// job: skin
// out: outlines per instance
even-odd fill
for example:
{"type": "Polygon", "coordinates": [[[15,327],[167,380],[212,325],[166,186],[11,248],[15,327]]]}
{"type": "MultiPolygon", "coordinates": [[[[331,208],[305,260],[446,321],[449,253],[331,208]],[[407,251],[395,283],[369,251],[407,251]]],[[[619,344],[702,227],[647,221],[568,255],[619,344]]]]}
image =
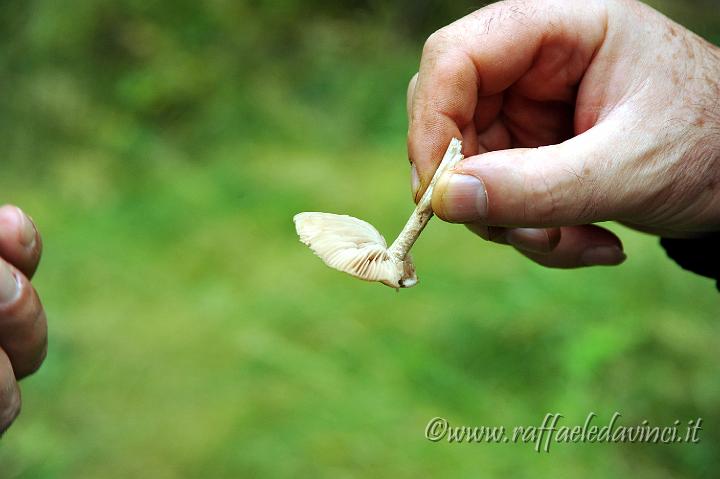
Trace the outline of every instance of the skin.
{"type": "Polygon", "coordinates": [[[444,220],[465,225],[484,239],[510,245],[541,265],[559,268],[621,264],[625,258],[619,237],[592,223],[613,220],[647,233],[669,237],[695,237],[720,230],[720,49],[636,0],[509,0],[485,7],[434,33],[425,43],[419,71],[408,87],[409,147],[415,201],[421,196],[452,137],[462,138],[466,159],[440,180],[433,194],[433,211],[444,220]]]}
{"type": "MultiPolygon", "coordinates": [[[[45,314],[39,298],[30,281],[39,264],[42,247],[41,239],[32,221],[20,210],[15,206],[8,205],[0,207],[0,266],[2,272],[9,271],[14,280],[16,289],[9,294],[0,294],[3,299],[0,303],[0,435],[6,431],[19,414],[21,402],[18,381],[36,371],[44,360],[47,349],[47,326],[45,314]]],[[[0,281],[4,285],[14,283],[0,281]]]]}

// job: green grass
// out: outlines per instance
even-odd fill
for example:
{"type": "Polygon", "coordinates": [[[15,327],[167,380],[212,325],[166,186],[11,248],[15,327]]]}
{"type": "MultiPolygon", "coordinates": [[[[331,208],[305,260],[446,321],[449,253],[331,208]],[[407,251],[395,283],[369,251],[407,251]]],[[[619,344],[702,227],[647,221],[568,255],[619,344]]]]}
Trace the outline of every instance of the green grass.
{"type": "Polygon", "coordinates": [[[290,218],[301,210],[344,212],[368,220],[389,237],[399,230],[411,209],[404,137],[404,88],[417,63],[421,39],[406,38],[373,18],[312,16],[296,31],[291,29],[298,5],[282,1],[255,8],[273,21],[263,24],[243,19],[249,8],[214,1],[196,11],[191,4],[129,2],[125,10],[78,0],[70,8],[39,1],[1,53],[14,96],[3,99],[0,137],[7,146],[7,164],[0,178],[0,201],[21,204],[35,219],[45,238],[45,258],[35,283],[46,305],[50,324],[50,352],[43,370],[23,383],[24,412],[0,443],[0,479],[316,477],[572,477],[703,478],[718,470],[720,384],[717,380],[718,296],[711,282],[684,272],[664,257],[656,239],[611,225],[624,239],[629,260],[619,268],[553,272],[534,265],[509,249],[483,242],[460,227],[433,221],[413,251],[422,284],[399,294],[381,285],[363,283],[328,269],[297,240],[290,218]],[[550,455],[535,453],[532,445],[454,445],[428,442],[422,435],[429,418],[442,415],[456,425],[538,425],[548,411],[565,414],[564,424],[579,425],[592,410],[605,422],[618,410],[627,426],[647,419],[661,425],[703,417],[700,445],[555,444],[550,455]],[[129,31],[146,39],[147,51],[134,51],[129,31]],[[120,32],[96,25],[100,16],[120,32]],[[287,54],[287,36],[298,49],[287,54]]]}
{"type": "Polygon", "coordinates": [[[375,223],[391,236],[401,225],[411,206],[405,186],[402,144],[344,154],[343,162],[323,151],[288,151],[274,147],[244,151],[240,162],[234,154],[219,154],[201,164],[150,165],[140,186],[126,192],[99,187],[113,181],[101,171],[87,172],[86,189],[59,181],[39,187],[2,183],[7,198],[29,206],[46,237],[46,258],[37,283],[49,311],[52,346],[45,368],[24,384],[25,411],[0,448],[3,478],[178,477],[423,477],[453,471],[462,476],[484,471],[490,476],[549,477],[572,470],[590,477],[703,477],[704,469],[717,466],[718,417],[714,406],[720,397],[714,367],[720,357],[717,348],[716,293],[709,282],[684,273],[664,258],[655,240],[622,230],[630,260],[619,268],[557,273],[536,267],[504,247],[482,243],[461,228],[433,221],[414,253],[422,283],[417,288],[398,293],[379,285],[358,282],[328,269],[296,240],[290,216],[303,208],[319,208],[356,214],[375,223]],[[546,412],[563,412],[569,424],[580,423],[591,410],[606,420],[617,409],[629,424],[646,419],[660,424],[702,416],[706,422],[699,446],[556,445],[551,460],[534,452],[531,445],[435,445],[422,438],[428,419],[442,415],[456,423],[499,425],[538,424],[546,412]],[[78,197],[97,188],[99,200],[78,207],[78,197]]]}

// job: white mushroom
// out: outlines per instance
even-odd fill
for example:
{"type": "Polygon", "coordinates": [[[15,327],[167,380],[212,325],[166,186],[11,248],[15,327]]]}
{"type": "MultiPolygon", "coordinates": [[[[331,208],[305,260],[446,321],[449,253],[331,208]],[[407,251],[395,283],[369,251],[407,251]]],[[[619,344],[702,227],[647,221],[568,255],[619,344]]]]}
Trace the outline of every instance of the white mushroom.
{"type": "Polygon", "coordinates": [[[461,151],[461,141],[453,138],[428,187],[399,236],[389,248],[383,236],[369,223],[350,216],[316,212],[306,212],[297,214],[294,218],[296,229],[301,241],[312,249],[328,266],[367,281],[377,281],[394,288],[408,288],[414,286],[418,281],[409,251],[432,216],[431,200],[434,187],[440,177],[446,171],[454,167],[463,157],[461,151]]]}

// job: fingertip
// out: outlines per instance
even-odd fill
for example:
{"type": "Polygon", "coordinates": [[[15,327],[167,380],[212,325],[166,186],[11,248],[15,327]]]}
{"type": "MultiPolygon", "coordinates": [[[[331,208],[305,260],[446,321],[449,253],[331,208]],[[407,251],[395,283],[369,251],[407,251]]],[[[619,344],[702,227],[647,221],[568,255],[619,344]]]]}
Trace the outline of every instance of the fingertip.
{"type": "Polygon", "coordinates": [[[421,118],[414,122],[410,130],[407,143],[410,162],[415,166],[419,184],[415,195],[416,203],[421,198],[431,181],[450,143],[453,138],[463,138],[456,125],[450,122],[447,118],[431,123],[429,130],[421,126],[421,124],[427,125],[427,118],[421,118]]]}
{"type": "Polygon", "coordinates": [[[585,249],[581,255],[580,260],[585,266],[617,266],[625,262],[627,258],[627,256],[619,246],[611,245],[606,245],[602,246],[592,246],[585,249]]]}

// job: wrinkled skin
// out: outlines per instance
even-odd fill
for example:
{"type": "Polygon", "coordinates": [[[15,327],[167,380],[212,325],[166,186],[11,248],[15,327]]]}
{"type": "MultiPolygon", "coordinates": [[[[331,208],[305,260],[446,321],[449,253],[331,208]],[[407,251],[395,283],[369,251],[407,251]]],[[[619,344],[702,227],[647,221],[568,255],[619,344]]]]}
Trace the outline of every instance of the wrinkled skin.
{"type": "Polygon", "coordinates": [[[0,435],[5,432],[19,414],[21,402],[18,380],[31,374],[39,368],[45,357],[47,348],[47,325],[44,311],[37,294],[30,281],[38,266],[42,248],[41,239],[33,223],[24,213],[14,206],[2,206],[0,210],[0,435]]]}
{"type": "Polygon", "coordinates": [[[694,237],[720,229],[720,50],[649,7],[634,0],[545,0],[511,0],[490,5],[436,32],[425,43],[419,72],[411,81],[408,91],[409,155],[413,168],[413,191],[418,200],[452,137],[463,138],[465,160],[438,183],[433,196],[433,210],[443,220],[463,224],[485,239],[511,245],[541,265],[564,268],[620,264],[625,258],[619,238],[593,223],[613,219],[644,232],[670,237],[694,237]]]}

